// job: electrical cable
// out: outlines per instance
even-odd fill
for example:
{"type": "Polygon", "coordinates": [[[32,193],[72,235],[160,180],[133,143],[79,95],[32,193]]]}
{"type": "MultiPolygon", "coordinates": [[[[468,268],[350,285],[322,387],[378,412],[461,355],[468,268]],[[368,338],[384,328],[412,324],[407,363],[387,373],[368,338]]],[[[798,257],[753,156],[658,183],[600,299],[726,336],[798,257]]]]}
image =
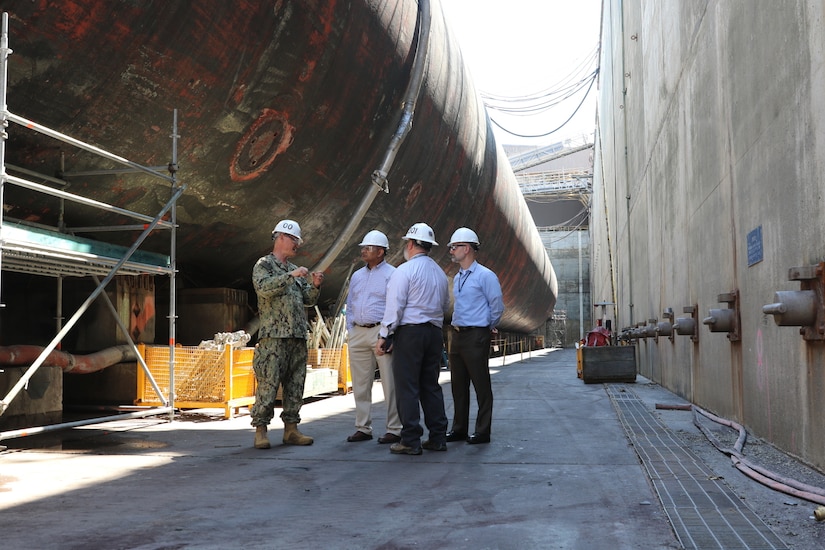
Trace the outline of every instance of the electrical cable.
{"type": "Polygon", "coordinates": [[[574,69],[572,72],[552,87],[533,93],[522,96],[505,96],[482,91],[481,95],[483,99],[505,102],[518,102],[532,100],[558,94],[569,87],[567,83],[576,80],[580,82],[587,79],[587,77],[576,78],[578,74],[589,74],[598,68],[598,57],[599,49],[597,44],[590,56],[584,59],[579,67],[574,69]]]}
{"type": "Polygon", "coordinates": [[[545,112],[551,108],[559,105],[563,102],[573,97],[587,86],[589,86],[590,83],[597,74],[596,70],[585,78],[575,84],[575,88],[565,92],[567,94],[560,98],[555,98],[531,105],[517,106],[499,106],[486,101],[485,106],[490,110],[508,113],[517,116],[531,116],[537,113],[545,112]]]}
{"type": "Polygon", "coordinates": [[[597,81],[599,73],[599,62],[600,44],[597,43],[590,54],[583,59],[580,64],[572,69],[570,73],[553,86],[537,92],[519,96],[506,96],[483,92],[480,94],[487,110],[491,112],[503,113],[509,116],[527,116],[534,117],[562,104],[583,92],[582,98],[570,116],[558,127],[548,132],[536,135],[521,134],[508,129],[491,117],[491,122],[504,131],[511,135],[525,138],[539,138],[546,137],[558,131],[570,122],[579,111],[592,90],[593,84],[597,81]]]}
{"type": "Polygon", "coordinates": [[[505,128],[491,117],[490,121],[502,130],[511,135],[524,138],[539,138],[546,137],[556,132],[564,127],[578,112],[581,108],[585,100],[589,94],[596,79],[598,74],[597,70],[591,80],[587,90],[581,101],[567,120],[556,128],[543,134],[531,135],[520,134],[509,130],[505,128]]]}

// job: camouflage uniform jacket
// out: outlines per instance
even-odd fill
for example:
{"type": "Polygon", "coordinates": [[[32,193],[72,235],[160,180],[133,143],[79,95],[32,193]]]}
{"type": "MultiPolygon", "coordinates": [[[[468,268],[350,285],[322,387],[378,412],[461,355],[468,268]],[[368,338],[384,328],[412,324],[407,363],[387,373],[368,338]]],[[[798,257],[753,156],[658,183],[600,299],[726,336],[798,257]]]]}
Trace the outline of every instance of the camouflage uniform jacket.
{"type": "Polygon", "coordinates": [[[282,263],[270,254],[259,259],[254,266],[252,276],[254,288],[257,294],[260,320],[259,338],[307,338],[308,324],[304,306],[313,306],[317,301],[320,291],[304,278],[293,278],[289,273],[298,268],[290,262],[282,263]]]}

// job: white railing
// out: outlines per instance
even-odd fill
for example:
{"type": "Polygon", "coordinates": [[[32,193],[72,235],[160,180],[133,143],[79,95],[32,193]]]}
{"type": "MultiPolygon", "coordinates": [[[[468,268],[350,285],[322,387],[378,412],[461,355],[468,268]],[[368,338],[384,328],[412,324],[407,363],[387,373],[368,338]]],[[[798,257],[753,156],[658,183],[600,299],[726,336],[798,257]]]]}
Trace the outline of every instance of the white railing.
{"type": "Polygon", "coordinates": [[[523,195],[542,194],[573,191],[577,190],[589,192],[592,185],[592,172],[584,169],[564,170],[559,170],[516,174],[516,180],[523,195]]]}

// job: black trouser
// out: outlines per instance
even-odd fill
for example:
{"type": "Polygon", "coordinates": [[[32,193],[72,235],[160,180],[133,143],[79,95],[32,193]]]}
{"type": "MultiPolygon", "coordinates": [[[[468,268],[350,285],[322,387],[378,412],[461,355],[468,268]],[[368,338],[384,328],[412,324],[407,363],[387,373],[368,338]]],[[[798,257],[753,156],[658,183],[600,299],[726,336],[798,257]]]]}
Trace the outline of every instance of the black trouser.
{"type": "Polygon", "coordinates": [[[493,397],[489,367],[489,354],[491,334],[488,328],[482,327],[457,332],[451,331],[449,356],[451,379],[451,386],[454,404],[454,414],[452,430],[457,433],[469,433],[470,382],[475,391],[479,409],[475,425],[475,433],[490,436],[493,404],[493,397]]]}
{"type": "Polygon", "coordinates": [[[392,365],[397,397],[397,405],[402,424],[401,438],[404,445],[418,448],[423,431],[420,422],[419,402],[423,410],[425,423],[429,432],[429,440],[436,444],[445,443],[448,422],[446,416],[442,389],[438,381],[440,370],[440,362],[443,345],[442,329],[432,324],[427,323],[422,325],[402,325],[395,332],[392,355],[392,365]]]}

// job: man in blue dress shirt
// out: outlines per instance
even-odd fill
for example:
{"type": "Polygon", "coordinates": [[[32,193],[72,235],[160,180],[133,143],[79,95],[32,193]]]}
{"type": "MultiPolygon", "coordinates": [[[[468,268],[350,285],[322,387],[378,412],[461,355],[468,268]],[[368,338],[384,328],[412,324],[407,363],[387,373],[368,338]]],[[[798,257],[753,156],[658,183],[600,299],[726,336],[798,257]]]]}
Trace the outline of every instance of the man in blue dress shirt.
{"type": "Polygon", "coordinates": [[[463,226],[454,232],[448,245],[452,261],[459,264],[460,268],[453,281],[454,308],[450,338],[449,357],[451,377],[451,386],[454,403],[454,416],[451,431],[446,434],[447,441],[467,440],[469,444],[490,443],[493,399],[489,369],[489,352],[492,334],[496,332],[504,310],[500,284],[495,273],[476,261],[479,244],[478,235],[472,230],[463,226]],[[469,435],[470,382],[476,392],[478,411],[474,432],[469,435]]]}
{"type": "Polygon", "coordinates": [[[395,454],[421,455],[423,449],[438,451],[446,451],[446,432],[448,423],[445,411],[442,389],[438,382],[443,341],[442,328],[445,315],[449,308],[448,280],[443,270],[428,254],[433,246],[437,246],[432,229],[425,223],[415,223],[405,235],[404,256],[406,262],[400,265],[391,276],[388,286],[387,303],[376,345],[376,356],[391,351],[399,414],[402,422],[401,441],[391,445],[390,451],[395,454]],[[422,443],[423,429],[420,424],[419,402],[430,437],[422,443]]]}
{"type": "Polygon", "coordinates": [[[393,379],[391,356],[387,354],[376,356],[375,345],[386,305],[387,284],[395,268],[386,262],[385,258],[389,245],[386,235],[376,229],[367,233],[360,244],[361,258],[366,264],[351,276],[346,304],[346,322],[348,333],[348,351],[355,403],[355,433],[347,437],[347,442],[359,442],[373,439],[371,414],[372,392],[377,364],[383,389],[387,412],[386,433],[377,439],[379,444],[389,444],[399,442],[402,425],[398,414],[393,379]]]}

